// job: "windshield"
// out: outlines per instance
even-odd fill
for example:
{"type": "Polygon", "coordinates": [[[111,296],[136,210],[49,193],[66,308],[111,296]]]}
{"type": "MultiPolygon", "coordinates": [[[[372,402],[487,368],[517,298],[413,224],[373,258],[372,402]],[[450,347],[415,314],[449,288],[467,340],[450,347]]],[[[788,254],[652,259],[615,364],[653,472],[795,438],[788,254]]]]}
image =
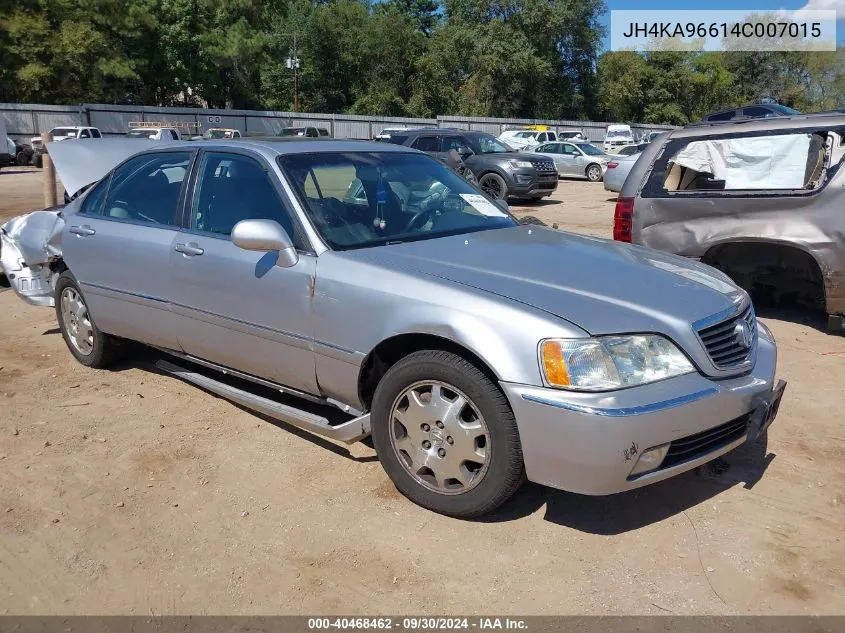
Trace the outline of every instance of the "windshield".
{"type": "Polygon", "coordinates": [[[467,134],[466,138],[470,141],[471,147],[476,153],[484,154],[497,153],[507,153],[515,151],[510,147],[490,134],[481,132],[467,134]]]}
{"type": "Polygon", "coordinates": [[[514,135],[515,138],[532,138],[534,134],[533,132],[519,132],[514,135]]]}
{"type": "Polygon", "coordinates": [[[578,143],[577,146],[583,153],[589,155],[594,156],[603,154],[603,152],[591,144],[587,143],[578,143]]]}
{"type": "Polygon", "coordinates": [[[74,138],[77,134],[76,128],[65,128],[59,127],[51,130],[51,134],[55,137],[74,136],[74,138]]]}
{"type": "Polygon", "coordinates": [[[434,159],[422,154],[399,152],[322,152],[282,155],[278,160],[295,189],[317,231],[330,247],[336,250],[345,250],[406,241],[412,241],[517,225],[513,218],[473,188],[463,179],[434,159]]]}
{"type": "Polygon", "coordinates": [[[280,133],[280,136],[298,136],[303,135],[305,129],[299,128],[283,128],[280,133]]]}
{"type": "Polygon", "coordinates": [[[616,130],[612,131],[609,131],[607,134],[608,137],[621,138],[632,138],[631,132],[627,130],[616,130]]]}
{"type": "Polygon", "coordinates": [[[137,129],[135,130],[131,130],[128,134],[129,137],[142,138],[150,138],[154,136],[159,130],[153,129],[137,129]]]}

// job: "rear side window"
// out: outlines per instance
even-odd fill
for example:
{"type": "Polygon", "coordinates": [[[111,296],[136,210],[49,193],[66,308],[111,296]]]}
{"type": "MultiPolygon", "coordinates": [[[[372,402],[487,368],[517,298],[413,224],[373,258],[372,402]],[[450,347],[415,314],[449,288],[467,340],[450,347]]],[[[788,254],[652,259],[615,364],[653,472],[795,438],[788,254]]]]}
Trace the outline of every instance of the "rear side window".
{"type": "Polygon", "coordinates": [[[100,215],[102,211],[103,205],[109,185],[111,175],[108,175],[93,187],[87,194],[83,200],[80,207],[79,213],[87,215],[100,215]]]}
{"type": "Polygon", "coordinates": [[[422,136],[413,141],[412,147],[419,150],[427,152],[437,152],[440,148],[439,138],[435,136],[422,136]]]}
{"type": "Polygon", "coordinates": [[[754,118],[758,118],[773,117],[778,115],[768,108],[755,106],[753,107],[749,107],[743,108],[743,115],[749,117],[754,118]]]}
{"type": "Polygon", "coordinates": [[[117,168],[113,174],[103,214],[107,217],[149,224],[167,226],[175,225],[176,210],[182,187],[192,156],[190,152],[164,152],[143,154],[132,159],[117,168]]]}
{"type": "Polygon", "coordinates": [[[707,117],[707,121],[726,121],[730,120],[734,117],[735,111],[729,111],[725,112],[714,114],[707,117]]]}
{"type": "Polygon", "coordinates": [[[86,129],[82,129],[80,133],[80,138],[90,138],[91,136],[90,132],[86,129]]]}
{"type": "Polygon", "coordinates": [[[826,148],[827,132],[814,133],[790,133],[762,136],[737,136],[690,141],[674,148],[661,179],[663,192],[692,192],[749,191],[762,190],[774,192],[815,188],[825,180],[826,148]]]}

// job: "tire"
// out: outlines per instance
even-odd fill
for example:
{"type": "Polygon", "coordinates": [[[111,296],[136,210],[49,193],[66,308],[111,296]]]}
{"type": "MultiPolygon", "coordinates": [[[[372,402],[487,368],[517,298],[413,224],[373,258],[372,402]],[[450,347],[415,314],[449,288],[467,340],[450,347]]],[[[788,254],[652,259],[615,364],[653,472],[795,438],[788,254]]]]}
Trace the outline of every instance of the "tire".
{"type": "Polygon", "coordinates": [[[598,182],[602,180],[602,171],[599,165],[594,163],[589,165],[588,166],[585,171],[585,175],[590,182],[598,182]]]}
{"type": "Polygon", "coordinates": [[[466,359],[446,351],[422,350],[411,354],[394,364],[383,377],[375,391],[371,413],[374,445],[383,468],[398,490],[416,504],[438,513],[459,518],[473,518],[492,512],[513,495],[524,480],[524,467],[518,430],[512,411],[503,393],[484,373],[466,359]],[[464,398],[467,404],[455,406],[458,398],[464,398]]]}
{"type": "Polygon", "coordinates": [[[84,298],[74,277],[69,271],[65,271],[58,278],[55,291],[55,304],[57,318],[62,336],[68,348],[77,361],[89,368],[104,368],[120,356],[124,346],[121,340],[100,331],[90,317],[84,298]],[[72,306],[76,302],[76,307],[72,306]]]}
{"type": "Polygon", "coordinates": [[[483,175],[478,179],[478,185],[481,190],[493,199],[507,200],[509,193],[506,181],[497,173],[491,172],[483,175]]]}

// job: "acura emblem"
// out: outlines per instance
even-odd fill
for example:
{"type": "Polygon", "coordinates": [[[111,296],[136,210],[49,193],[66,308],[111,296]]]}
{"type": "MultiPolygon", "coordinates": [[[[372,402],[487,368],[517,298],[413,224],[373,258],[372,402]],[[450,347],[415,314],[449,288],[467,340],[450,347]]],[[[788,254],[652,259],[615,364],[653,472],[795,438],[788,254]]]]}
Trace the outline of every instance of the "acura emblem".
{"type": "Polygon", "coordinates": [[[749,349],[751,347],[753,340],[752,332],[750,327],[746,321],[739,321],[734,328],[734,333],[735,339],[738,345],[745,349],[749,349]]]}

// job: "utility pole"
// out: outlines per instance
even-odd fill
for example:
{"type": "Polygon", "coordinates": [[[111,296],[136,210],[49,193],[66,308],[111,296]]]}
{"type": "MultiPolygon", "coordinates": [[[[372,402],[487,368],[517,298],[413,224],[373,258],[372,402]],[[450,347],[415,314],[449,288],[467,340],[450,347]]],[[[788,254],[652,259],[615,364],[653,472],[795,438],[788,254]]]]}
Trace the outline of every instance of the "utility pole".
{"type": "Polygon", "coordinates": [[[294,31],[293,36],[293,46],[290,55],[287,59],[285,64],[288,69],[292,69],[294,73],[294,112],[298,112],[298,70],[300,66],[300,60],[298,56],[297,41],[297,35],[294,31]]]}

